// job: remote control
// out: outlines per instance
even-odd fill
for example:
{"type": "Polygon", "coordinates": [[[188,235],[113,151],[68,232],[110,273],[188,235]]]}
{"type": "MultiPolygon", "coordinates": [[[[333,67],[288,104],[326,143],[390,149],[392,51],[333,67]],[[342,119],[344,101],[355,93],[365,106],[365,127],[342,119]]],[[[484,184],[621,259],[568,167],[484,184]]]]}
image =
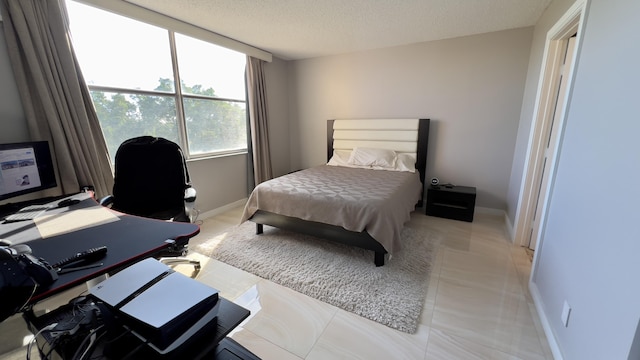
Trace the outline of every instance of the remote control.
{"type": "Polygon", "coordinates": [[[94,262],[102,258],[106,255],[107,251],[107,246],[100,246],[102,247],[93,248],[80,252],[51,266],[56,269],[59,269],[68,265],[73,264],[78,262],[89,263],[94,262]]]}

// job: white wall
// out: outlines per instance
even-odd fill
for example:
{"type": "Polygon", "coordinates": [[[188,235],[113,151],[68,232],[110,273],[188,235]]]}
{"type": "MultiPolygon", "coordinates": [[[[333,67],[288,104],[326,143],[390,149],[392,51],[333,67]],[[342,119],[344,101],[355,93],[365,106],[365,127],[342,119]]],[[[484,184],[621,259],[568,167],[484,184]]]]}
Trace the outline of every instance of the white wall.
{"type": "Polygon", "coordinates": [[[336,118],[422,117],[432,119],[427,170],[427,178],[436,176],[443,182],[477,187],[477,206],[506,210],[506,198],[529,58],[533,28],[518,29],[350,54],[297,61],[291,63],[290,105],[292,168],[305,168],[326,162],[326,120],[336,118]]]}
{"type": "Polygon", "coordinates": [[[188,161],[187,165],[193,186],[197,191],[196,207],[201,213],[213,210],[235,202],[240,199],[247,197],[247,167],[246,163],[247,155],[243,154],[241,155],[236,155],[188,161]]]}
{"type": "Polygon", "coordinates": [[[564,359],[628,359],[640,317],[640,260],[640,239],[638,235],[640,188],[640,141],[639,101],[640,65],[640,2],[636,0],[591,0],[589,8],[568,115],[549,207],[546,228],[536,256],[537,262],[532,278],[532,289],[539,293],[542,307],[564,359]],[[569,326],[565,328],[559,320],[564,300],[572,306],[569,326]]]}

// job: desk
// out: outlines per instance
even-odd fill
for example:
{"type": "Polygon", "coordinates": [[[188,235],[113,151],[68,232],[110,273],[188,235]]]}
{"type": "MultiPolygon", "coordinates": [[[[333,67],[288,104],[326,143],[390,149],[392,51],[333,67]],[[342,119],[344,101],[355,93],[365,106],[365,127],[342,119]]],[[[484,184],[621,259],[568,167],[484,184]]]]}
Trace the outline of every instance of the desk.
{"type": "MultiPolygon", "coordinates": [[[[98,268],[86,269],[60,275],[52,285],[38,289],[29,302],[30,305],[104,274],[118,271],[142,259],[149,257],[172,245],[167,239],[183,244],[200,232],[199,226],[189,223],[169,222],[122,214],[100,206],[90,195],[79,194],[73,198],[82,198],[81,202],[69,208],[54,209],[47,211],[47,215],[34,221],[28,221],[0,224],[0,238],[10,241],[15,244],[26,243],[31,247],[33,255],[44,259],[53,264],[78,252],[104,245],[108,247],[108,253],[101,261],[104,265],[98,268]],[[56,223],[62,223],[79,214],[98,214],[98,221],[88,226],[86,219],[80,219],[81,224],[72,228],[60,230],[56,223]]],[[[219,298],[220,307],[215,330],[211,329],[209,334],[179,355],[189,354],[186,358],[194,359],[198,358],[227,359],[231,354],[244,359],[259,359],[244,348],[225,336],[249,315],[249,311],[225,299],[219,298]]],[[[31,331],[35,332],[51,322],[47,320],[47,314],[36,318],[32,311],[26,311],[25,316],[31,331]]],[[[144,358],[153,357],[153,353],[143,351],[139,354],[144,358]]]]}
{"type": "Polygon", "coordinates": [[[55,263],[84,250],[107,245],[108,253],[101,261],[104,265],[100,267],[76,271],[60,275],[54,283],[47,287],[39,287],[29,303],[32,304],[104,274],[115,272],[138,261],[151,256],[170,246],[169,238],[180,244],[185,243],[192,237],[198,234],[200,230],[198,225],[189,223],[169,222],[139,217],[115,212],[101,206],[91,197],[90,193],[74,195],[74,198],[82,198],[81,202],[67,208],[56,208],[47,211],[45,217],[34,220],[0,224],[0,238],[11,241],[13,244],[24,243],[31,247],[33,255],[44,259],[51,264],[55,263]],[[55,223],[64,224],[70,216],[82,215],[86,213],[94,215],[101,212],[100,221],[88,226],[89,221],[83,221],[83,226],[76,228],[70,227],[69,231],[56,233],[50,230],[58,228],[55,223]],[[47,236],[43,236],[42,229],[47,229],[47,236]]]}

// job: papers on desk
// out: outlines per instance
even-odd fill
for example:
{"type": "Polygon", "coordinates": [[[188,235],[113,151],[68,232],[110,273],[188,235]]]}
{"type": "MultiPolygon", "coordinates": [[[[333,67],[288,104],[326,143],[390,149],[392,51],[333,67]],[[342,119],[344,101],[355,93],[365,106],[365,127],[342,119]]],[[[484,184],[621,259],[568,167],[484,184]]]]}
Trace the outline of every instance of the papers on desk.
{"type": "Polygon", "coordinates": [[[57,214],[39,216],[34,221],[41,236],[44,239],[58,235],[96,226],[120,220],[117,215],[107,208],[100,206],[95,206],[88,208],[80,208],[57,214]]]}

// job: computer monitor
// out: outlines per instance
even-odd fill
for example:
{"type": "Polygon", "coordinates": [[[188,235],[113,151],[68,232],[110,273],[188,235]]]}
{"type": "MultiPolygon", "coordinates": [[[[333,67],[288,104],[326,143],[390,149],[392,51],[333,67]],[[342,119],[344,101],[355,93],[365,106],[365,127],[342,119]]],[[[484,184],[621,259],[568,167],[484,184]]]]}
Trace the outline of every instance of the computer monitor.
{"type": "Polygon", "coordinates": [[[6,144],[0,144],[0,200],[4,200],[16,196],[39,191],[57,186],[53,164],[49,146],[47,141],[37,141],[33,142],[29,142],[6,144]]]}

